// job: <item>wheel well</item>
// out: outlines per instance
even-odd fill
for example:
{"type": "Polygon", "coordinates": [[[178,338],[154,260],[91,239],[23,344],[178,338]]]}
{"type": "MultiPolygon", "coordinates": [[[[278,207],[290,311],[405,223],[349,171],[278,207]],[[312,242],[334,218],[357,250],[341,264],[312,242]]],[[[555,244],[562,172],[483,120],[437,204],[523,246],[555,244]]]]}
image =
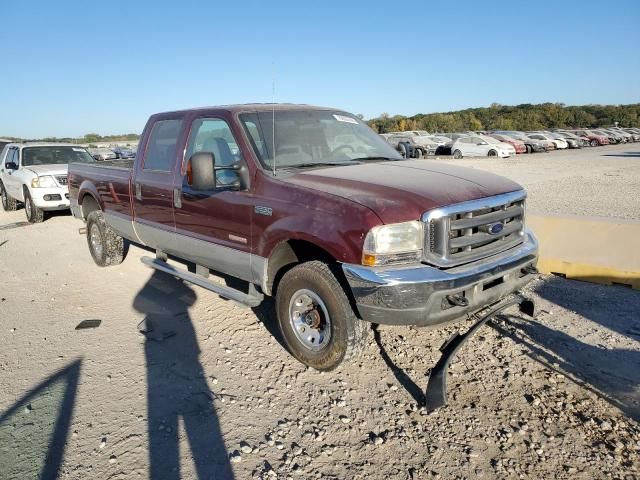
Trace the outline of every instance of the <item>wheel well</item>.
{"type": "Polygon", "coordinates": [[[320,260],[330,264],[335,263],[335,260],[332,255],[322,248],[310,242],[303,240],[289,240],[279,244],[272,252],[268,260],[266,286],[266,294],[271,295],[276,289],[279,281],[286,271],[298,264],[312,260],[320,260]]]}
{"type": "Polygon", "coordinates": [[[80,204],[83,218],[86,220],[89,214],[94,211],[101,209],[98,203],[93,196],[87,193],[82,198],[80,204]]]}

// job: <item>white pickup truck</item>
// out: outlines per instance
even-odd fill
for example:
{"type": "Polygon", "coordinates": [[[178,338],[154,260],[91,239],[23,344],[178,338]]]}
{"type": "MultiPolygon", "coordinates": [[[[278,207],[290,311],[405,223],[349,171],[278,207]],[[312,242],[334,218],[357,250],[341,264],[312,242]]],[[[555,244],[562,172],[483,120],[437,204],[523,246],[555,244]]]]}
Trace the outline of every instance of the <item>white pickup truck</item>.
{"type": "Polygon", "coordinates": [[[26,215],[29,222],[34,223],[42,222],[44,218],[44,211],[68,209],[70,205],[67,181],[68,164],[73,162],[90,163],[95,163],[94,159],[85,148],[77,145],[53,143],[12,143],[5,145],[0,156],[0,194],[4,211],[16,210],[17,202],[24,202],[26,215]]]}

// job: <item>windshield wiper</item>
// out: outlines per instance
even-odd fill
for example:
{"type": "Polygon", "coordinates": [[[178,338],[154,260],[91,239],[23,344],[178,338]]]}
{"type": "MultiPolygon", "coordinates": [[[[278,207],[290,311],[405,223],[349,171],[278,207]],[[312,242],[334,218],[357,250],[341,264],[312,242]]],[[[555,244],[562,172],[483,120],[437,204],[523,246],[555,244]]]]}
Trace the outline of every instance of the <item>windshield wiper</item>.
{"type": "Polygon", "coordinates": [[[336,166],[349,165],[360,159],[355,159],[353,160],[337,162],[314,162],[304,163],[289,165],[278,165],[278,170],[284,169],[303,168],[308,168],[328,166],[336,166]]]}
{"type": "Polygon", "coordinates": [[[352,161],[371,161],[376,160],[381,161],[379,160],[386,161],[395,161],[402,160],[402,158],[394,158],[383,156],[369,156],[365,157],[361,157],[352,159],[352,161]]]}

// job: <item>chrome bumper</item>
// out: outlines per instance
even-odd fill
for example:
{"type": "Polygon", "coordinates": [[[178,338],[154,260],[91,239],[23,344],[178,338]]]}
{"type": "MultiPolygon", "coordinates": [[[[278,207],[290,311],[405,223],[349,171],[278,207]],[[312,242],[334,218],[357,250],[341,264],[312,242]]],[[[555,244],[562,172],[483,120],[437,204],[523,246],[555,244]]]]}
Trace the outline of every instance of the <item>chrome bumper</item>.
{"type": "Polygon", "coordinates": [[[450,321],[494,303],[522,287],[534,278],[535,274],[525,271],[526,267],[535,266],[538,256],[538,243],[533,233],[526,229],[524,242],[504,252],[466,265],[448,269],[440,269],[426,265],[397,267],[368,267],[352,264],[342,264],[343,271],[350,286],[361,318],[374,323],[387,324],[428,326],[450,321]],[[469,305],[463,306],[454,305],[446,299],[451,295],[464,296],[469,305]]]}

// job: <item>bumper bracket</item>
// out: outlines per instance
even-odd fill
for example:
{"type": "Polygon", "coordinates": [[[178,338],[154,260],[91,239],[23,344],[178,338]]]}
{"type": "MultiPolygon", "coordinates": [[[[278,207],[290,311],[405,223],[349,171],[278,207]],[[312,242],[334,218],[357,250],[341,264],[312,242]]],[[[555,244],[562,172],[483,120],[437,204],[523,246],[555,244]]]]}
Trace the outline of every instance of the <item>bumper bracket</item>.
{"type": "Polygon", "coordinates": [[[440,348],[442,354],[430,373],[428,383],[425,394],[425,405],[428,412],[432,411],[447,405],[447,376],[449,363],[457,351],[469,338],[475,334],[480,327],[508,308],[518,304],[521,312],[529,316],[533,317],[534,313],[534,302],[530,299],[516,293],[516,296],[494,306],[462,335],[458,331],[450,337],[440,348]]]}

